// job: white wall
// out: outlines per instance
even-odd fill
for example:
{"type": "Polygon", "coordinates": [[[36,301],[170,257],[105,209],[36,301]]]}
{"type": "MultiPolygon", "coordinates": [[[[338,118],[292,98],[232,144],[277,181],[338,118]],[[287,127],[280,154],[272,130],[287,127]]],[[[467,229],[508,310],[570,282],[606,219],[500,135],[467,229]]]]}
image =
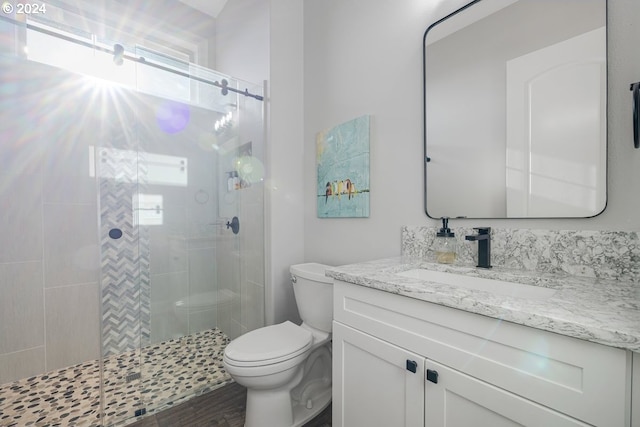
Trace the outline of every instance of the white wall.
{"type": "Polygon", "coordinates": [[[302,110],[303,96],[303,3],[298,0],[271,0],[271,63],[269,108],[270,178],[269,186],[270,200],[270,245],[268,251],[270,258],[270,276],[273,289],[273,319],[267,317],[267,321],[280,322],[287,319],[297,320],[298,316],[290,280],[289,265],[304,262],[303,179],[305,166],[303,160],[303,114],[302,110]]]}
{"type": "MultiPolygon", "coordinates": [[[[304,153],[305,171],[305,259],[336,265],[396,255],[400,255],[400,227],[405,224],[422,224],[428,221],[423,209],[422,86],[422,38],[424,32],[435,16],[444,16],[454,5],[445,11],[434,2],[407,0],[394,1],[336,0],[321,1],[307,0],[305,4],[305,95],[304,104],[305,118],[304,153]],[[316,218],[315,181],[315,135],[319,131],[363,114],[371,114],[370,155],[370,217],[366,219],[320,219],[316,218]]],[[[464,1],[457,0],[451,3],[462,5],[464,1]]]]}
{"type": "Polygon", "coordinates": [[[255,83],[260,83],[269,78],[269,0],[229,0],[219,15],[216,21],[215,48],[216,53],[215,64],[216,70],[234,77],[240,79],[255,83]]]}
{"type": "MultiPolygon", "coordinates": [[[[244,6],[224,11],[218,19],[217,70],[251,81],[268,80],[267,100],[269,168],[268,172],[267,321],[272,323],[297,316],[288,276],[288,266],[297,262],[313,261],[336,265],[399,255],[401,225],[437,225],[424,214],[422,115],[422,36],[428,26],[464,4],[467,0],[398,0],[394,1],[338,0],[231,0],[228,6],[244,6]],[[371,216],[366,219],[317,219],[315,209],[315,133],[363,114],[371,114],[371,216]],[[251,39],[241,37],[250,21],[239,12],[252,8],[260,9],[259,29],[251,39]],[[233,45],[227,38],[234,30],[244,42],[233,45]],[[268,57],[259,56],[268,50],[268,57]]],[[[490,220],[486,221],[463,220],[465,226],[483,225],[516,228],[640,230],[640,210],[640,151],[631,147],[631,103],[629,83],[640,80],[640,57],[634,54],[634,40],[640,39],[640,27],[633,18],[640,14],[640,4],[632,0],[620,0],[609,4],[609,188],[608,207],[602,215],[591,219],[490,220]]]]}
{"type": "MultiPolygon", "coordinates": [[[[410,0],[384,1],[351,0],[305,0],[304,5],[304,120],[305,260],[337,265],[371,259],[400,255],[400,226],[405,225],[437,225],[424,214],[422,118],[422,36],[428,26],[462,5],[467,1],[410,0]],[[371,114],[371,216],[366,219],[317,219],[315,209],[315,134],[319,131],[363,114],[371,114]]],[[[632,18],[640,15],[640,3],[635,0],[609,1],[609,82],[608,208],[599,217],[587,219],[487,220],[456,220],[449,224],[455,229],[456,225],[519,228],[640,230],[640,151],[632,147],[631,98],[629,83],[640,80],[640,58],[636,53],[635,41],[640,40],[640,25],[632,18]]],[[[463,181],[470,177],[460,176],[463,181]]]]}

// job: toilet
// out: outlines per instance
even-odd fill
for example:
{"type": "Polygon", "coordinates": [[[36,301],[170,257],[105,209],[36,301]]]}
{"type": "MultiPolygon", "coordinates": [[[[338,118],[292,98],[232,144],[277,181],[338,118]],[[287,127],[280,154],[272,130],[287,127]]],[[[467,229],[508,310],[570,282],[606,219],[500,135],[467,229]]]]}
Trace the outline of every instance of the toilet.
{"type": "Polygon", "coordinates": [[[326,408],[331,401],[331,335],[333,315],[333,280],[323,274],[328,266],[316,263],[305,263],[291,266],[290,270],[294,293],[302,324],[297,325],[289,321],[251,331],[231,341],[225,349],[223,358],[225,369],[237,383],[247,388],[245,427],[300,427],[326,408]]]}

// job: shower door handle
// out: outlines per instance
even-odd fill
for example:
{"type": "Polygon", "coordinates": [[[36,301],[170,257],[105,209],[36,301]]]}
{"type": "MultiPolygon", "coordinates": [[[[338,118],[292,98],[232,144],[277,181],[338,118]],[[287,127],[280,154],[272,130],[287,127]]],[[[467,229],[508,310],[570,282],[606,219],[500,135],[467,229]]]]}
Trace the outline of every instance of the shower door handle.
{"type": "Polygon", "coordinates": [[[240,226],[238,217],[234,216],[230,222],[228,221],[226,224],[227,229],[231,228],[231,229],[234,234],[238,234],[240,226]]]}

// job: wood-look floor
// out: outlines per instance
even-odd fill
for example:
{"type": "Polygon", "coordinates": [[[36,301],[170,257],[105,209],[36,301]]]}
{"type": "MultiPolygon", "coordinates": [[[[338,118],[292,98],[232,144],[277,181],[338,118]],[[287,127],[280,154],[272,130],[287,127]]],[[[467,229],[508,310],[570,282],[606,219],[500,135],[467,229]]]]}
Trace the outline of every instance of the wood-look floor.
{"type": "MultiPolygon", "coordinates": [[[[211,392],[192,399],[182,404],[155,414],[129,425],[131,427],[243,427],[245,415],[246,389],[235,383],[231,383],[211,392]]],[[[308,423],[303,427],[331,427],[331,404],[326,409],[308,423]]]]}

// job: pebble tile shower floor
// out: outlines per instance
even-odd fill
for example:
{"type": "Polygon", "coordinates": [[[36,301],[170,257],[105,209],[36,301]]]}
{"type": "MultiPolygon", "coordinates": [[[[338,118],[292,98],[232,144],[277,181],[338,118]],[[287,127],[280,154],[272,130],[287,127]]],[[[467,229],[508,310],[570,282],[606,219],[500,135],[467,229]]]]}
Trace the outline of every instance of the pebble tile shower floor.
{"type": "MultiPolygon", "coordinates": [[[[145,348],[109,357],[104,360],[104,425],[124,425],[134,421],[133,414],[135,410],[144,408],[149,414],[177,404],[194,395],[198,395],[230,383],[232,378],[223,368],[223,351],[230,339],[217,328],[207,331],[149,346],[145,348]],[[142,375],[136,379],[138,371],[142,375]]],[[[71,426],[79,427],[100,425],[100,374],[99,361],[95,360],[10,383],[0,385],[0,427],[42,427],[71,426]]]]}

